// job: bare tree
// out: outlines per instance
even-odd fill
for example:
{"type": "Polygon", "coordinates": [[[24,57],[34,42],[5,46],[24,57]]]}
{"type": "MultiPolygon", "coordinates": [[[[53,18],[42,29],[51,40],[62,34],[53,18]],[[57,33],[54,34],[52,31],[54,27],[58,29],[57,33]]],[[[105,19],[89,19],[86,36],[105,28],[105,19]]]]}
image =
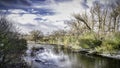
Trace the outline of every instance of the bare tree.
{"type": "Polygon", "coordinates": [[[82,22],[84,23],[87,28],[91,31],[91,28],[88,21],[88,17],[86,13],[81,15],[79,14],[75,14],[74,16],[76,20],[77,18],[77,21],[82,22]]]}
{"type": "Polygon", "coordinates": [[[30,35],[33,41],[35,41],[35,43],[39,40],[43,38],[43,33],[39,30],[34,30],[30,32],[30,35]]]}
{"type": "Polygon", "coordinates": [[[118,3],[116,3],[116,6],[112,7],[111,18],[112,16],[113,23],[113,27],[114,31],[113,29],[114,32],[118,31],[119,27],[119,25],[120,21],[119,23],[120,17],[120,4],[118,3]]]}

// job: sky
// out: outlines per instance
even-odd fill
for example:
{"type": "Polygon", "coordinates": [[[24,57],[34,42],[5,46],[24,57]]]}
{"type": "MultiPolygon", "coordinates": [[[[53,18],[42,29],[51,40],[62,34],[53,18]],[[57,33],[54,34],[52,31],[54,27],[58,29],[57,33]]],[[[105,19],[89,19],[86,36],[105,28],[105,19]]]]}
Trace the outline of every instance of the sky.
{"type": "Polygon", "coordinates": [[[41,30],[44,34],[48,34],[46,33],[51,32],[55,30],[64,29],[68,29],[64,27],[68,26],[63,22],[70,20],[71,20],[72,16],[72,14],[81,13],[85,12],[86,11],[90,12],[89,11],[91,6],[96,2],[100,3],[102,5],[109,5],[111,3],[115,3],[116,1],[120,2],[119,0],[0,0],[0,12],[1,12],[7,15],[9,19],[13,20],[14,21],[14,25],[20,29],[18,30],[22,33],[29,33],[29,31],[36,30],[41,30]]]}

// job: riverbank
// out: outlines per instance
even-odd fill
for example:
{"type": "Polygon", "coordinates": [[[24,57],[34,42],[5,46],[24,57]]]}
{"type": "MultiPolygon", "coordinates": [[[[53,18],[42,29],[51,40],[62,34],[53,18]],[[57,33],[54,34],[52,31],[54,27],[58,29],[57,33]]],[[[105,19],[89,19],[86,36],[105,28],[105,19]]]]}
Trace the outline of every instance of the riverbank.
{"type": "Polygon", "coordinates": [[[83,68],[83,67],[86,68],[100,68],[98,67],[103,68],[119,68],[119,60],[113,59],[114,60],[103,57],[100,57],[87,55],[87,53],[81,54],[83,53],[78,52],[77,54],[77,52],[73,53],[69,51],[71,50],[67,50],[67,48],[62,49],[64,47],[61,47],[58,45],[59,46],[55,45],[50,45],[34,44],[29,44],[30,48],[31,46],[35,47],[35,51],[30,49],[30,51],[34,52],[34,55],[31,56],[30,54],[32,53],[29,52],[26,57],[28,64],[30,61],[31,66],[34,68],[42,68],[40,67],[45,68],[61,68],[62,65],[62,68],[83,68]],[[59,49],[60,47],[61,49],[59,49]],[[31,63],[32,61],[32,65],[31,63]],[[27,59],[28,58],[30,59],[27,59]],[[112,65],[109,65],[110,64],[112,65]],[[64,66],[65,64],[65,67],[64,66]],[[67,64],[67,67],[66,66],[67,64]]]}
{"type": "MultiPolygon", "coordinates": [[[[65,47],[64,45],[56,44],[51,44],[49,45],[54,45],[55,46],[56,45],[61,46],[62,49],[67,49],[72,52],[74,53],[78,53],[86,55],[97,56],[111,59],[116,59],[120,60],[120,51],[119,51],[115,53],[100,53],[96,51],[91,49],[87,49],[86,47],[86,49],[79,47],[77,47],[77,49],[73,47],[73,48],[69,46],[70,47],[65,47]],[[79,49],[78,50],[78,48],[79,48],[79,49]]],[[[46,45],[48,45],[47,43],[46,45]]]]}
{"type": "Polygon", "coordinates": [[[94,50],[88,49],[81,49],[83,48],[79,49],[74,49],[66,48],[68,49],[75,53],[80,53],[86,55],[98,56],[101,57],[113,59],[117,59],[120,60],[120,51],[119,51],[115,53],[100,53],[94,50]]]}
{"type": "Polygon", "coordinates": [[[57,36],[53,37],[48,37],[47,41],[41,41],[48,44],[64,45],[63,46],[63,47],[69,49],[74,52],[81,52],[87,54],[85,53],[92,55],[98,55],[106,57],[115,58],[119,59],[120,55],[119,57],[120,43],[120,33],[116,32],[118,33],[112,33],[101,36],[98,37],[96,34],[92,33],[86,33],[82,35],[77,36],[73,35],[66,35],[55,37],[57,36]]]}
{"type": "MultiPolygon", "coordinates": [[[[57,44],[53,43],[55,44],[50,43],[52,44],[47,43],[43,43],[37,42],[36,44],[49,45],[53,45],[54,46],[58,45],[59,46],[63,49],[67,49],[74,53],[79,53],[87,55],[90,55],[102,57],[114,59],[116,59],[120,60],[120,54],[118,50],[118,52],[110,53],[103,53],[105,52],[101,53],[97,52],[95,49],[85,48],[79,47],[81,46],[73,45],[75,46],[71,45],[67,45],[67,46],[63,44],[57,44]]],[[[34,44],[36,42],[28,42],[34,44]]]]}

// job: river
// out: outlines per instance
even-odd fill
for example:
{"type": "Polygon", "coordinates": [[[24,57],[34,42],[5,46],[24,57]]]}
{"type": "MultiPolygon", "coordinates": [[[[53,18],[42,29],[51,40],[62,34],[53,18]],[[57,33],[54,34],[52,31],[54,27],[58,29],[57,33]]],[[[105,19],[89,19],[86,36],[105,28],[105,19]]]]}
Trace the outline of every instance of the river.
{"type": "Polygon", "coordinates": [[[28,51],[27,49],[26,54],[24,58],[24,59],[28,64],[29,66],[30,64],[31,68],[120,68],[120,60],[106,58],[102,57],[98,57],[86,55],[78,53],[73,53],[68,50],[65,49],[63,50],[59,47],[51,45],[34,44],[33,44],[29,44],[28,47],[28,51]]]}

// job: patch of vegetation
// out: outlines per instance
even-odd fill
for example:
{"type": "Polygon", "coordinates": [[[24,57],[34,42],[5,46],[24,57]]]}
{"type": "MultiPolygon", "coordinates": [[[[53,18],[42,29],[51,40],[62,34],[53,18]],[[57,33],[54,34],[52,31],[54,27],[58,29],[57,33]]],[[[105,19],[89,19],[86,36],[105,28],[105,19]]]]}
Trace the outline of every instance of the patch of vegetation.
{"type": "Polygon", "coordinates": [[[13,21],[7,20],[9,19],[5,16],[0,16],[0,68],[13,68],[15,67],[11,67],[11,65],[16,66],[15,64],[19,64],[17,63],[22,64],[23,64],[24,67],[24,64],[21,60],[21,58],[27,48],[26,44],[27,46],[27,44],[26,40],[21,37],[21,36],[17,31],[15,27],[12,22],[13,21]]]}
{"type": "Polygon", "coordinates": [[[107,37],[103,42],[104,43],[100,44],[102,45],[95,48],[97,52],[104,53],[116,53],[120,48],[120,33],[114,33],[114,35],[113,33],[111,37],[107,37]]]}

